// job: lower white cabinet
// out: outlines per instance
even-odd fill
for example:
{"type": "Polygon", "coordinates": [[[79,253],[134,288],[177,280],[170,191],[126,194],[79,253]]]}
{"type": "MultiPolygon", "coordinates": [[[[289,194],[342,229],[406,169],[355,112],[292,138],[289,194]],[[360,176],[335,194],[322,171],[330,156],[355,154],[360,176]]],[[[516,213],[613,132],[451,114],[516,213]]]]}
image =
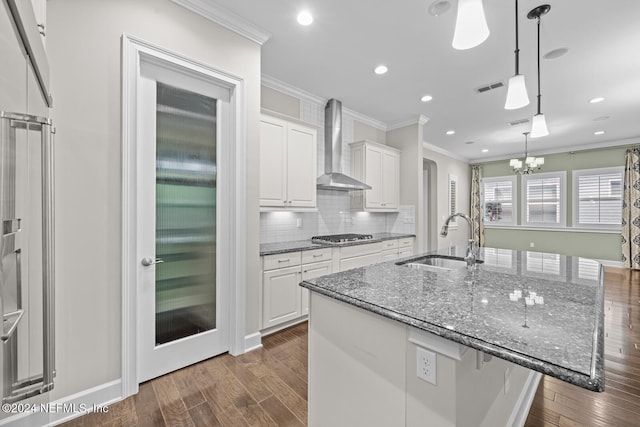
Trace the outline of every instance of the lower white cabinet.
{"type": "Polygon", "coordinates": [[[387,240],[379,242],[340,247],[327,248],[268,255],[262,256],[262,325],[260,329],[269,333],[291,324],[309,314],[309,291],[299,285],[301,281],[312,279],[338,271],[342,271],[409,256],[413,254],[414,237],[387,240]]]}
{"type": "Polygon", "coordinates": [[[332,251],[330,247],[321,249],[263,256],[262,293],[262,329],[268,329],[300,318],[309,313],[309,291],[299,285],[301,281],[332,273],[332,251]]]}

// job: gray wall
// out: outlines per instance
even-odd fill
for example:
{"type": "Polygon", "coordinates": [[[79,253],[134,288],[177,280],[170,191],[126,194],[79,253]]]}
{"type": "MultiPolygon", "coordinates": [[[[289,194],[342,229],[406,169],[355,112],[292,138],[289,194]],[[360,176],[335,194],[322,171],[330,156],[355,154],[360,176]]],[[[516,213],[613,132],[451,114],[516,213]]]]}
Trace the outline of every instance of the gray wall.
{"type": "Polygon", "coordinates": [[[121,199],[121,35],[126,33],[200,62],[241,77],[246,84],[247,144],[247,211],[237,213],[247,229],[247,302],[246,335],[258,331],[259,253],[258,175],[251,172],[258,169],[259,150],[260,68],[260,46],[167,0],[82,0],[57,0],[48,3],[47,47],[51,69],[52,91],[55,105],[53,116],[58,131],[56,137],[56,242],[57,378],[52,400],[121,379],[121,267],[122,204],[121,199]]]}

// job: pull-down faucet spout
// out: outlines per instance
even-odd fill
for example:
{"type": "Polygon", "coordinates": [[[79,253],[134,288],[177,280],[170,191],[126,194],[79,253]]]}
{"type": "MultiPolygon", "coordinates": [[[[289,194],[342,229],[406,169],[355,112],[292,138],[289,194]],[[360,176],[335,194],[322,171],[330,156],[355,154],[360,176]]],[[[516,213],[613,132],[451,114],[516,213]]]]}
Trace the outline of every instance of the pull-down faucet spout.
{"type": "Polygon", "coordinates": [[[439,235],[443,238],[447,236],[450,221],[455,217],[460,217],[466,220],[468,224],[468,240],[467,251],[464,259],[466,262],[468,268],[475,268],[476,264],[476,255],[475,244],[473,238],[473,220],[467,215],[463,213],[456,213],[451,215],[446,219],[444,224],[439,235]]]}

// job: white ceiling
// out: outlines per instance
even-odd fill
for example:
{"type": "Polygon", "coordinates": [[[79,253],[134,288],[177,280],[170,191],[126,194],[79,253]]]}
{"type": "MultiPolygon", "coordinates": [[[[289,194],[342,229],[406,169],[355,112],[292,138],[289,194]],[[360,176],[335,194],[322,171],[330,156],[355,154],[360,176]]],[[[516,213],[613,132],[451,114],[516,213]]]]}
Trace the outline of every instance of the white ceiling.
{"type": "Polygon", "coordinates": [[[520,110],[504,111],[507,79],[514,73],[514,0],[483,0],[490,36],[483,44],[470,50],[458,51],[451,47],[457,3],[452,0],[449,11],[439,16],[428,14],[428,8],[435,0],[208,0],[231,11],[272,35],[262,47],[262,73],[323,98],[338,98],[348,108],[383,122],[390,126],[426,115],[425,141],[463,158],[475,161],[523,154],[524,132],[530,130],[530,123],[510,127],[509,122],[532,117],[536,109],[536,21],[527,19],[528,11],[543,3],[551,4],[551,11],[541,19],[541,55],[558,48],[569,48],[568,54],[556,59],[541,59],[542,112],[546,115],[550,136],[530,140],[529,149],[534,154],[594,146],[621,145],[640,135],[640,0],[579,0],[519,1],[520,49],[520,70],[525,76],[531,103],[520,110]],[[296,23],[296,14],[304,8],[314,15],[314,23],[306,28],[296,23]],[[479,94],[474,89],[500,80],[506,87],[479,94]],[[373,67],[386,64],[390,72],[381,76],[373,74],[373,67]],[[420,96],[431,93],[433,101],[422,104],[420,96]],[[590,104],[588,100],[595,97],[605,97],[605,102],[590,104]],[[451,128],[457,132],[449,137],[444,133],[451,128]],[[606,131],[604,135],[593,135],[598,130],[606,131]]]}

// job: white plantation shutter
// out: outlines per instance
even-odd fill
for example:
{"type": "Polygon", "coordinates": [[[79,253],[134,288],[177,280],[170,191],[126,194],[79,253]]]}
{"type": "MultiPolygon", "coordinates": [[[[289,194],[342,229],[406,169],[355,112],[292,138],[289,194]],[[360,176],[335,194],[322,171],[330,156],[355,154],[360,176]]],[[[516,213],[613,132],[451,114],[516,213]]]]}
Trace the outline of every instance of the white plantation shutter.
{"type": "Polygon", "coordinates": [[[523,198],[524,212],[523,225],[554,226],[559,227],[565,225],[565,172],[558,172],[556,173],[551,173],[528,175],[523,176],[523,198]]]}
{"type": "Polygon", "coordinates": [[[573,175],[574,187],[574,226],[584,227],[612,228],[621,226],[622,210],[622,192],[623,168],[611,168],[580,170],[574,171],[573,175]]]}
{"type": "Polygon", "coordinates": [[[484,179],[482,185],[483,204],[484,220],[485,226],[499,225],[501,226],[516,225],[515,193],[516,183],[516,176],[507,176],[505,177],[495,177],[484,179]]]}

